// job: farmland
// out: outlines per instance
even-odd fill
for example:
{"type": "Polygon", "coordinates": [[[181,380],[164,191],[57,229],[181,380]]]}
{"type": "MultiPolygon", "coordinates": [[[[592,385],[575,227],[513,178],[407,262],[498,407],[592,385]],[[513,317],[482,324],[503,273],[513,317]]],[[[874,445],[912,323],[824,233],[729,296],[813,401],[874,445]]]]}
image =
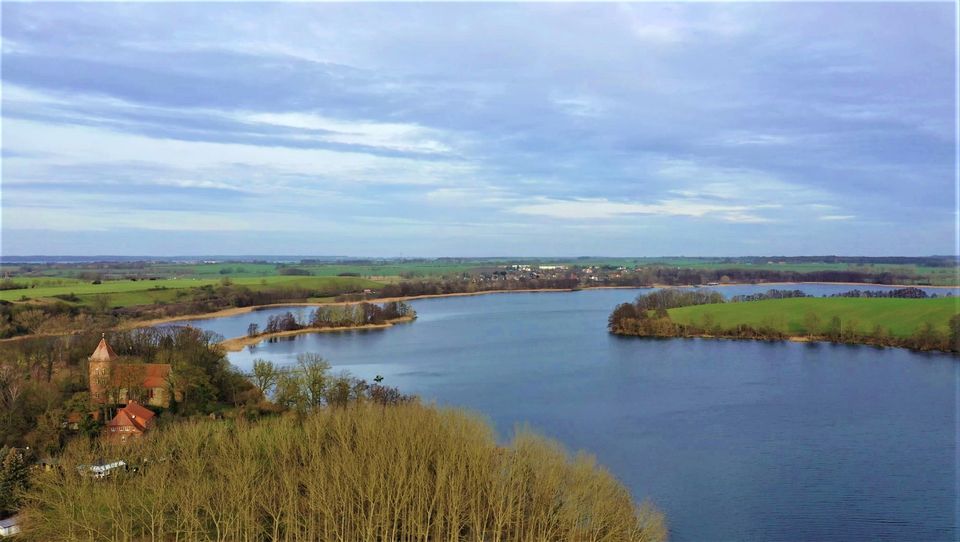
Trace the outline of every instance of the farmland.
{"type": "Polygon", "coordinates": [[[99,296],[107,296],[110,307],[123,307],[176,301],[188,294],[189,290],[210,286],[218,286],[226,282],[247,287],[254,291],[269,289],[298,288],[320,291],[328,290],[333,294],[339,292],[381,287],[384,283],[356,277],[318,276],[284,276],[274,275],[262,277],[213,278],[209,275],[205,278],[190,277],[149,280],[105,280],[98,284],[78,279],[61,278],[57,279],[40,279],[36,287],[0,291],[0,300],[6,301],[45,300],[62,300],[82,305],[90,304],[99,296]]]}
{"type": "Polygon", "coordinates": [[[679,269],[702,273],[730,273],[730,269],[757,271],[806,273],[828,271],[853,271],[861,273],[892,273],[908,282],[942,285],[954,284],[956,271],[952,266],[925,265],[925,260],[908,263],[870,263],[823,261],[766,261],[761,259],[663,258],[608,258],[512,259],[485,259],[356,260],[331,262],[304,260],[297,263],[254,261],[192,262],[95,262],[64,264],[11,264],[0,268],[10,289],[0,289],[0,301],[31,302],[59,300],[82,306],[90,305],[98,297],[107,296],[110,307],[120,307],[174,303],[187,297],[192,289],[221,285],[226,281],[255,291],[267,289],[296,288],[336,293],[381,287],[385,284],[414,279],[462,278],[467,275],[504,269],[517,264],[561,266],[571,269],[679,269]]]}
{"type": "Polygon", "coordinates": [[[816,298],[791,298],[739,303],[710,304],[675,308],[668,311],[672,320],[677,323],[703,326],[705,321],[724,329],[729,329],[741,325],[748,325],[755,328],[770,327],[791,335],[819,334],[821,330],[807,330],[808,315],[815,314],[824,325],[834,317],[838,317],[845,326],[855,325],[860,332],[870,332],[877,326],[889,330],[892,335],[898,337],[910,336],[925,323],[930,323],[938,331],[947,332],[947,323],[954,314],[960,313],[960,299],[952,298],[920,299],[816,298]]]}

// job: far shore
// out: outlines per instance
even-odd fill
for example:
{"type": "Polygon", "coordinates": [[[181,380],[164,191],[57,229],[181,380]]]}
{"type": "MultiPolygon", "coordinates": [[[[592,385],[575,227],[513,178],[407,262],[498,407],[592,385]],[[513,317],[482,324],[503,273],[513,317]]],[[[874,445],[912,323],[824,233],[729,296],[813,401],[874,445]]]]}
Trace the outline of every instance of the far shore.
{"type": "Polygon", "coordinates": [[[265,309],[284,307],[342,306],[363,303],[381,303],[436,298],[460,297],[509,293],[535,293],[539,292],[554,293],[572,292],[586,290],[619,289],[688,288],[700,286],[706,288],[737,286],[780,286],[796,284],[863,286],[879,286],[893,288],[960,289],[960,286],[925,286],[888,284],[837,282],[777,282],[749,283],[742,282],[710,285],[678,285],[656,284],[649,286],[588,286],[577,288],[505,289],[468,292],[375,298],[353,301],[307,302],[288,302],[240,307],[234,307],[212,312],[191,314],[144,320],[134,320],[122,323],[114,329],[125,330],[153,326],[172,322],[229,317],[265,309]]]}
{"type": "Polygon", "coordinates": [[[828,344],[828,345],[870,347],[884,349],[900,349],[912,352],[927,352],[937,354],[949,354],[949,352],[937,349],[929,350],[917,350],[907,346],[874,344],[867,342],[840,342],[832,341],[822,336],[800,335],[789,335],[782,338],[748,337],[735,337],[703,333],[666,337],[635,335],[615,333],[613,334],[620,337],[664,340],[693,339],[740,341],[781,342],[828,344]]]}
{"type": "Polygon", "coordinates": [[[219,343],[228,352],[237,352],[248,346],[252,346],[271,339],[283,337],[289,337],[302,334],[315,333],[324,333],[374,329],[385,329],[400,323],[405,323],[414,321],[416,316],[406,316],[390,320],[382,324],[370,324],[350,326],[321,328],[310,327],[294,330],[260,334],[253,336],[244,336],[227,339],[219,343]]]}
{"type": "MultiPolygon", "coordinates": [[[[711,285],[677,285],[655,284],[651,286],[587,286],[576,288],[507,289],[439,294],[429,294],[381,298],[372,298],[354,301],[304,302],[288,302],[240,307],[234,307],[206,313],[197,313],[142,320],[131,320],[122,323],[112,329],[122,331],[170,323],[202,319],[212,319],[239,315],[270,308],[289,307],[313,307],[327,305],[341,306],[362,303],[381,303],[436,298],[461,297],[493,294],[516,293],[559,293],[598,289],[623,289],[684,288],[698,287],[708,288],[751,285],[756,286],[780,286],[798,284],[831,285],[840,285],[856,287],[866,287],[879,286],[893,288],[960,289],[960,286],[939,286],[837,282],[764,282],[760,283],[736,282],[711,285]]],[[[77,330],[69,332],[33,334],[0,339],[0,342],[13,341],[49,336],[65,336],[79,333],[77,330]]]]}
{"type": "Polygon", "coordinates": [[[793,282],[771,282],[749,283],[740,282],[740,283],[723,283],[705,287],[729,286],[746,285],[754,285],[758,286],[762,285],[779,286],[797,284],[830,285],[856,286],[900,288],[939,289],[960,289],[960,285],[926,285],[863,283],[853,282],[820,282],[797,281],[793,282]]]}
{"type": "MultiPolygon", "coordinates": [[[[270,308],[293,307],[340,306],[353,305],[366,302],[377,304],[399,301],[407,301],[420,299],[454,297],[470,296],[501,293],[566,292],[576,291],[578,289],[517,289],[515,290],[496,290],[440,294],[425,294],[421,295],[379,298],[372,298],[361,300],[351,301],[311,302],[288,302],[240,307],[235,307],[212,312],[176,316],[145,320],[134,320],[126,322],[116,327],[117,330],[126,330],[145,327],[150,327],[171,322],[218,318],[238,315],[270,308]]],[[[580,289],[640,289],[644,287],[626,286],[602,286],[580,289]]]]}

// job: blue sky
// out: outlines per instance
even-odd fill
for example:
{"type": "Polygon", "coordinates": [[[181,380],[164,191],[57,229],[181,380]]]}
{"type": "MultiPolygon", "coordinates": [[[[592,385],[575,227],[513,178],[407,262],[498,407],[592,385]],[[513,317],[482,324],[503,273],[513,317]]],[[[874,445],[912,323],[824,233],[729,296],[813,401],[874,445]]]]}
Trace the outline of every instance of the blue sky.
{"type": "Polygon", "coordinates": [[[335,254],[352,256],[950,254],[954,245],[954,6],[948,2],[920,4],[266,4],[2,4],[2,254],[335,254]]]}

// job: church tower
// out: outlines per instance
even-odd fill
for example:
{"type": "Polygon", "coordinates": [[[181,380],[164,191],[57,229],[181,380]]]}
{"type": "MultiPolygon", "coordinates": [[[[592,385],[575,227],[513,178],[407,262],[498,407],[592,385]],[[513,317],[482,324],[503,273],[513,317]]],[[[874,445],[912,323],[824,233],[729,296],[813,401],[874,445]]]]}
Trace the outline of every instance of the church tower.
{"type": "Polygon", "coordinates": [[[105,334],[103,334],[101,340],[93,354],[89,358],[89,386],[91,397],[94,401],[102,401],[106,399],[111,377],[113,363],[119,357],[105,340],[105,334]]]}

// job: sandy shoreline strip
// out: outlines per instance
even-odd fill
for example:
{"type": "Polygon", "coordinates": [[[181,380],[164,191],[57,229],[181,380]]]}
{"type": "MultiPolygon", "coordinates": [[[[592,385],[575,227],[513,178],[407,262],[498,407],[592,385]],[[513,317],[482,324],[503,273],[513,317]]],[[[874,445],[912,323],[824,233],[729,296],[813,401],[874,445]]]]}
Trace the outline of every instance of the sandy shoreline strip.
{"type": "Polygon", "coordinates": [[[244,336],[227,339],[219,343],[227,352],[234,352],[241,351],[244,347],[255,345],[274,338],[295,336],[299,334],[341,332],[358,330],[379,329],[385,329],[401,323],[405,323],[414,321],[416,317],[408,316],[390,320],[382,324],[373,324],[326,328],[314,328],[310,327],[297,330],[285,331],[258,335],[253,337],[244,336]]]}

